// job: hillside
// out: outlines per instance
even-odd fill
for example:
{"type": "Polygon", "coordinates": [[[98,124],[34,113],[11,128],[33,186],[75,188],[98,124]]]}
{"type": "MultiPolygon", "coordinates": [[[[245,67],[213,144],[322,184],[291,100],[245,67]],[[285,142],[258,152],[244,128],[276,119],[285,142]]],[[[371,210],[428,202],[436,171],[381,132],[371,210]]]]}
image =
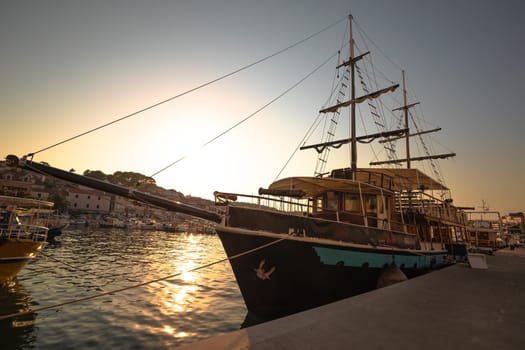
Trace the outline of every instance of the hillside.
{"type": "Polygon", "coordinates": [[[214,202],[209,200],[198,197],[185,196],[182,192],[177,191],[173,189],[166,189],[157,185],[155,180],[152,178],[139,173],[126,171],[117,171],[112,174],[106,174],[99,170],[92,171],[87,169],[83,174],[83,175],[126,187],[134,188],[140,191],[170,199],[194,205],[200,207],[208,208],[214,206],[214,202]]]}

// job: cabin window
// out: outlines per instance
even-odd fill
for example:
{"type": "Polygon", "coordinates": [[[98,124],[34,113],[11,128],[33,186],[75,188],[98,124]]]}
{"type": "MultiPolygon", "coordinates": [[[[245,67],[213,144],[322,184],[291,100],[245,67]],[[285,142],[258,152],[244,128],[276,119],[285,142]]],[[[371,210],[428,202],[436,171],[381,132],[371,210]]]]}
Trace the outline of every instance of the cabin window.
{"type": "Polygon", "coordinates": [[[326,197],[327,198],[326,205],[326,209],[336,211],[338,210],[338,200],[337,195],[333,192],[327,192],[326,197]]]}
{"type": "Polygon", "coordinates": [[[322,197],[318,197],[316,198],[315,199],[315,211],[318,212],[323,210],[323,199],[322,197]]]}
{"type": "Polygon", "coordinates": [[[360,212],[359,197],[358,195],[354,194],[345,194],[344,201],[344,210],[350,212],[360,212]]]}
{"type": "Polygon", "coordinates": [[[369,213],[377,213],[377,196],[375,195],[366,195],[365,198],[365,204],[366,212],[369,213]]]}

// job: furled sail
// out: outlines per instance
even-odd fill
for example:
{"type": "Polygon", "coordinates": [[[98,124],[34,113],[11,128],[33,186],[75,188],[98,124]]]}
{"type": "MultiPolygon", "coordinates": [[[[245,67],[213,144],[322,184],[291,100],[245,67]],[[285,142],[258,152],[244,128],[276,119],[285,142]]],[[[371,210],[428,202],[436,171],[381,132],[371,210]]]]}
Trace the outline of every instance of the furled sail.
{"type": "MultiPolygon", "coordinates": [[[[408,131],[408,129],[401,129],[395,130],[382,132],[361,136],[356,137],[356,142],[368,143],[378,138],[386,138],[394,136],[398,136],[406,134],[408,131]]],[[[329,147],[338,148],[344,144],[348,144],[354,140],[351,138],[346,138],[344,139],[338,140],[322,143],[304,146],[300,147],[300,150],[310,149],[313,148],[320,154],[325,148],[329,147]]]]}
{"type": "Polygon", "coordinates": [[[323,109],[318,112],[323,113],[328,113],[337,111],[339,108],[346,107],[352,104],[356,104],[361,103],[369,99],[378,98],[382,94],[395,91],[399,86],[399,84],[394,84],[394,85],[360,97],[340,103],[330,107],[323,109]]]}
{"type": "MultiPolygon", "coordinates": [[[[456,156],[456,153],[448,153],[446,154],[441,154],[425,156],[417,157],[412,157],[408,159],[411,161],[420,161],[434,159],[445,159],[447,158],[456,156]]],[[[391,164],[398,163],[402,163],[407,161],[406,157],[405,159],[401,159],[391,160],[382,161],[370,162],[369,165],[371,166],[376,165],[391,164]]]]}

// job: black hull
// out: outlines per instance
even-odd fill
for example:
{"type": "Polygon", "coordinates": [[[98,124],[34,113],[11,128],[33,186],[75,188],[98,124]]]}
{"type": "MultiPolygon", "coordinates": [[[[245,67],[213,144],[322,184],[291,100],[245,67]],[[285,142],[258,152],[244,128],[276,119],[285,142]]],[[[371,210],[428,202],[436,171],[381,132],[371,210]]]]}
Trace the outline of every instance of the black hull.
{"type": "MultiPolygon", "coordinates": [[[[297,240],[283,240],[262,249],[230,260],[231,265],[248,310],[258,316],[268,319],[280,317],[309,309],[376,289],[380,277],[384,270],[396,260],[404,261],[390,252],[363,248],[338,247],[297,240]],[[343,254],[370,255],[370,263],[365,262],[356,267],[344,261],[331,263],[319,252],[324,249],[343,254]]],[[[275,241],[276,238],[259,235],[230,232],[226,229],[216,229],[228,258],[275,241]]],[[[416,276],[443,265],[434,263],[427,266],[403,265],[399,266],[408,278],[416,276]]],[[[443,256],[435,255],[434,260],[443,261],[443,256]]],[[[417,256],[421,258],[433,258],[417,256]]]]}
{"type": "Polygon", "coordinates": [[[450,256],[457,260],[462,261],[467,259],[468,250],[467,247],[466,243],[462,242],[457,242],[459,243],[446,243],[445,246],[450,256]]]}

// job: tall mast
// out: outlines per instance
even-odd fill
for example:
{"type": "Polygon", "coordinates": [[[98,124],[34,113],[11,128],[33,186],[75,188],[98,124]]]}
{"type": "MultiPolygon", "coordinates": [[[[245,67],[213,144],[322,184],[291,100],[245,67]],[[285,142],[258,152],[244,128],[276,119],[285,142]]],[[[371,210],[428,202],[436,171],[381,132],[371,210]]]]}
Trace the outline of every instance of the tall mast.
{"type": "Polygon", "coordinates": [[[319,113],[330,113],[335,112],[344,107],[350,107],[350,138],[341,140],[326,142],[319,144],[300,147],[303,149],[313,148],[322,153],[326,147],[338,148],[343,144],[350,144],[351,148],[351,168],[352,178],[356,180],[357,162],[357,141],[370,140],[380,137],[387,139],[391,137],[396,138],[402,137],[408,131],[404,129],[395,131],[362,136],[356,138],[356,104],[364,102],[368,100],[377,98],[383,94],[395,91],[399,86],[399,84],[394,84],[390,86],[362,96],[356,97],[355,70],[357,62],[370,53],[369,51],[355,56],[355,49],[352,26],[353,16],[349,14],[349,50],[350,56],[348,60],[338,65],[337,68],[350,66],[350,99],[347,101],[339,102],[335,105],[321,109],[319,113]]]}
{"type": "Polygon", "coordinates": [[[406,145],[406,150],[407,168],[411,168],[410,155],[410,145],[409,124],[407,98],[407,94],[405,82],[405,72],[406,71],[402,70],[403,95],[404,114],[405,124],[405,128],[407,131],[405,135],[406,145]]]}
{"type": "Polygon", "coordinates": [[[423,145],[427,154],[426,156],[416,157],[411,157],[410,152],[410,137],[438,131],[442,128],[437,128],[430,130],[419,131],[416,124],[415,127],[417,132],[411,134],[409,131],[409,109],[419,104],[418,102],[407,104],[407,94],[404,69],[402,72],[403,96],[403,106],[393,109],[393,111],[403,110],[404,116],[404,120],[405,126],[403,130],[405,130],[405,134],[400,137],[396,136],[392,137],[388,137],[378,142],[382,143],[397,140],[405,137],[406,147],[406,159],[397,159],[391,160],[370,162],[369,166],[388,164],[401,164],[406,162],[407,168],[411,168],[411,161],[418,161],[438,159],[444,159],[455,156],[455,153],[440,154],[434,155],[430,155],[424,144],[423,145]]]}
{"type": "MultiPolygon", "coordinates": [[[[352,177],[355,181],[356,178],[357,162],[357,148],[355,114],[355,103],[352,102],[350,112],[351,126],[351,163],[352,177]]],[[[351,66],[351,101],[355,101],[355,64],[354,57],[355,59],[354,48],[354,41],[353,37],[352,24],[353,17],[350,13],[349,18],[349,43],[350,57],[349,61],[351,66]]]]}

